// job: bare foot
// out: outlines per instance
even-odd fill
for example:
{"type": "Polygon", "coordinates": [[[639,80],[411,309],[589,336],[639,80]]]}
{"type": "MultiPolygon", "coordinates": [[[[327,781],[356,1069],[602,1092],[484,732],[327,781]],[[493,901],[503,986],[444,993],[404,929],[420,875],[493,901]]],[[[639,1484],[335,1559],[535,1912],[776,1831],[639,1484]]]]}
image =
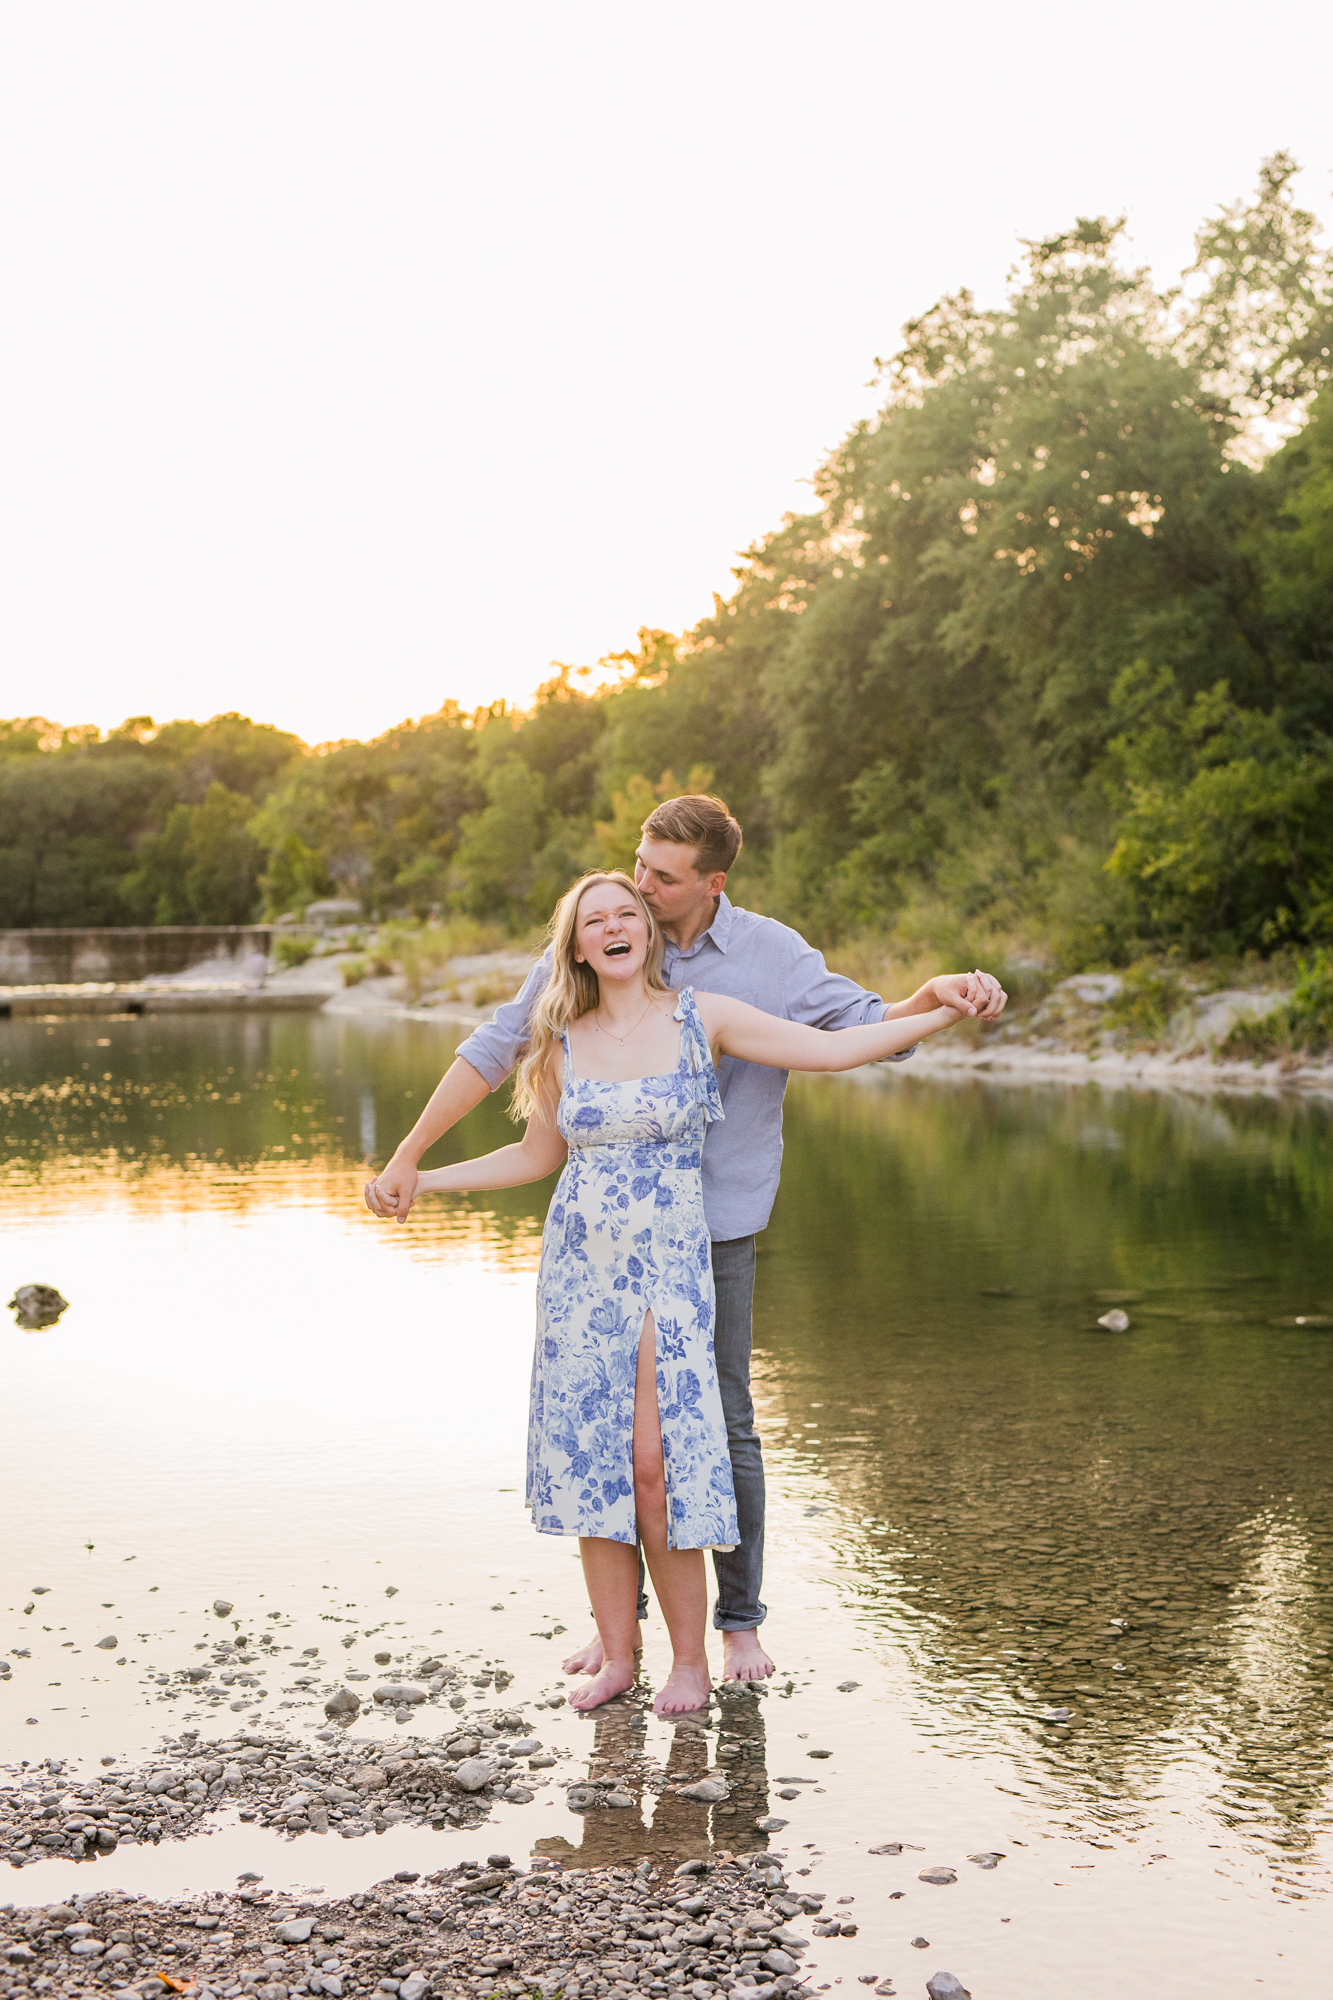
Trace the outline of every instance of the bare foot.
{"type": "Polygon", "coordinates": [[[633,1685],[637,1674],[637,1657],[626,1661],[604,1664],[592,1680],[569,1697],[569,1705],[577,1710],[584,1711],[594,1708],[623,1693],[633,1685]]]}
{"type": "Polygon", "coordinates": [[[769,1677],[775,1672],[774,1663],[760,1644],[756,1628],[723,1632],[724,1669],[723,1676],[724,1681],[754,1681],[769,1677]]]}
{"type": "Polygon", "coordinates": [[[662,1716],[694,1711],[707,1706],[711,1693],[711,1678],[706,1662],[695,1666],[674,1666],[668,1679],[656,1696],[653,1703],[653,1711],[662,1716]]]}
{"type": "MultiPolygon", "coordinates": [[[[588,1645],[572,1654],[563,1662],[561,1671],[567,1675],[582,1673],[596,1674],[601,1670],[604,1660],[604,1653],[600,1638],[595,1637],[588,1645]]],[[[642,1657],[642,1644],[634,1648],[636,1661],[642,1657]]]]}

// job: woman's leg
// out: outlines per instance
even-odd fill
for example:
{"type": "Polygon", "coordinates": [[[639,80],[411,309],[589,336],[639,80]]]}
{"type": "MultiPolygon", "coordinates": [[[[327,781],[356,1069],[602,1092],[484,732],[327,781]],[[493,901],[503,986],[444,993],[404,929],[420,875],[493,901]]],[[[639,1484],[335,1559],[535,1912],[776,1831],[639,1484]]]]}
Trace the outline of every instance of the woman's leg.
{"type": "Polygon", "coordinates": [[[638,1583],[638,1552],[636,1546],[599,1538],[579,1538],[584,1575],[602,1649],[603,1663],[593,1679],[570,1696],[570,1706],[581,1710],[590,1709],[627,1690],[636,1678],[639,1644],[637,1609],[638,1583]]]}
{"type": "Polygon", "coordinates": [[[710,1700],[711,1682],[705,1644],[708,1593],[703,1551],[668,1548],[666,1487],[657,1389],[655,1327],[649,1312],[641,1334],[637,1369],[633,1444],[635,1499],[638,1532],[657,1599],[667,1625],[673,1649],[673,1671],[653,1702],[656,1713],[671,1714],[702,1708],[710,1700]]]}

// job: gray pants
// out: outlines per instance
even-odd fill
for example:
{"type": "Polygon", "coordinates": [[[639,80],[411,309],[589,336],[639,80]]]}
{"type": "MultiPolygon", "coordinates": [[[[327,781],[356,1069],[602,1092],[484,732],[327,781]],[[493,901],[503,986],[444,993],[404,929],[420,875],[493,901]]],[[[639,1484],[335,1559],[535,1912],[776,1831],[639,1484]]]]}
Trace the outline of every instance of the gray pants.
{"type": "MultiPolygon", "coordinates": [[[[767,1615],[759,1594],[762,1582],[765,1515],[765,1477],[750,1388],[755,1242],[754,1236],[712,1242],[712,1264],[716,1296],[715,1357],[732,1466],[740,1539],[737,1549],[713,1555],[718,1591],[713,1617],[714,1628],[725,1631],[755,1629],[767,1615]]],[[[640,1554],[639,1618],[647,1617],[643,1559],[640,1554]]]]}

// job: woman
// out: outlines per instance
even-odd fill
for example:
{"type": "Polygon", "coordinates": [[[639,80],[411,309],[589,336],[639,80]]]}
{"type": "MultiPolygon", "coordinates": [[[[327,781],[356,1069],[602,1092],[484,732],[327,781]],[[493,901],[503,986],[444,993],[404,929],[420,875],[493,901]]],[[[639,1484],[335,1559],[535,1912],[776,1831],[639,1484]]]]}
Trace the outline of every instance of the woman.
{"type": "Polygon", "coordinates": [[[699,1172],[706,1126],[723,1117],[713,1060],[720,1055],[783,1069],[843,1070],[892,1055],[961,1018],[952,1007],[873,1025],[828,1032],[785,1021],[730,997],[667,989],[662,977],[663,941],[645,901],[626,874],[588,874],[562,898],[551,924],[552,974],[537,1006],[515,1089],[513,1116],[527,1119],[523,1139],[486,1156],[421,1174],[418,1191],[465,1192],[539,1181],[565,1162],[543,1233],[529,1435],[527,1499],[539,1532],[576,1536],[604,1657],[603,1669],[570,1699],[574,1707],[590,1709],[627,1689],[636,1677],[638,1542],[642,1548],[674,1650],[672,1672],[653,1704],[662,1715],[700,1708],[709,1700],[704,1549],[734,1547],[737,1535],[732,1478],[713,1356],[713,1283],[699,1172]]]}

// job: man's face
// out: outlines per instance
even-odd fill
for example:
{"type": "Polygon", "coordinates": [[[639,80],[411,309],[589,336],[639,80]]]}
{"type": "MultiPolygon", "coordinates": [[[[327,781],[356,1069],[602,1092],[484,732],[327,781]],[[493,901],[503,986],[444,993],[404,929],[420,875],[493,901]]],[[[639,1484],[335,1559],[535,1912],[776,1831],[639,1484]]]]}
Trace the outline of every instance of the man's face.
{"type": "Polygon", "coordinates": [[[701,876],[695,865],[697,851],[691,846],[652,838],[644,834],[635,855],[634,878],[645,900],[659,921],[668,925],[710,906],[722,892],[726,879],[724,871],[701,876]]]}

